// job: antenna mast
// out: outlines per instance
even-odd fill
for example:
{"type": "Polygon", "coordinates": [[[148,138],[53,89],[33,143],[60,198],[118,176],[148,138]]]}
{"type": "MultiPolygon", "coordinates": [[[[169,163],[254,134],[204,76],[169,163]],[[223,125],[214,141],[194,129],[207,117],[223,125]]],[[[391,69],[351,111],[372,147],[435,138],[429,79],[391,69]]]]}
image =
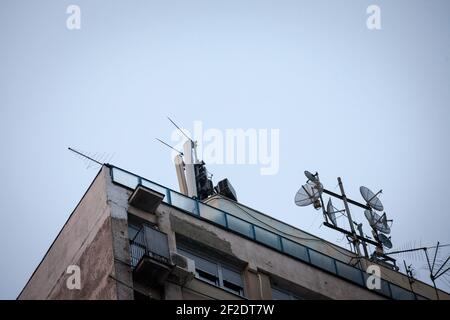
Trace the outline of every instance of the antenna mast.
{"type": "Polygon", "coordinates": [[[342,200],[344,203],[346,215],[348,219],[350,227],[352,234],[352,242],[358,256],[361,256],[361,252],[360,250],[358,238],[354,227],[353,222],[345,193],[343,186],[342,181],[340,177],[337,178],[341,193],[342,197],[342,200]]]}

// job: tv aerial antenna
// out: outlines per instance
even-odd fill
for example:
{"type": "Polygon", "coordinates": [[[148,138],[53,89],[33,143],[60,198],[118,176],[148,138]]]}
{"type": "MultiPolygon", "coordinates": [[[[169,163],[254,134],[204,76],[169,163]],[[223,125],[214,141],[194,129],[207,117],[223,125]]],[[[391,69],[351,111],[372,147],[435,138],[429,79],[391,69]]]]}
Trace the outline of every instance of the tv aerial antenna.
{"type": "Polygon", "coordinates": [[[436,285],[436,280],[441,279],[447,280],[450,284],[450,255],[446,258],[440,261],[437,260],[438,253],[441,248],[450,246],[450,244],[441,245],[438,241],[436,246],[415,248],[404,250],[400,250],[387,253],[385,255],[394,255],[413,252],[418,251],[422,251],[425,256],[429,273],[430,280],[432,281],[436,294],[438,301],[440,298],[438,289],[436,285]],[[434,255],[432,251],[430,253],[432,257],[429,254],[429,250],[434,250],[434,255]]]}
{"type": "Polygon", "coordinates": [[[86,169],[90,169],[91,168],[93,163],[100,166],[111,161],[115,154],[101,153],[87,154],[70,147],[68,147],[68,150],[74,153],[84,160],[86,163],[86,169]]]}

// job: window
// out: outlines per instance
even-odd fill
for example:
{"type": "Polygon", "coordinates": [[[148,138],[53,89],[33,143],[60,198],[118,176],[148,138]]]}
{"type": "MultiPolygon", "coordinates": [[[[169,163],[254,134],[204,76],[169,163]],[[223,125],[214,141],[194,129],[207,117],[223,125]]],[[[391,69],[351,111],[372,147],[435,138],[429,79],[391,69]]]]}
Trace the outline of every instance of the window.
{"type": "Polygon", "coordinates": [[[243,285],[242,276],[240,272],[231,269],[227,267],[222,264],[219,264],[219,269],[221,270],[222,280],[223,287],[230,291],[234,292],[235,294],[243,296],[243,285]]]}
{"type": "Polygon", "coordinates": [[[208,283],[222,288],[237,295],[244,296],[242,275],[239,270],[223,262],[205,255],[204,253],[200,253],[191,249],[177,248],[178,253],[191,259],[195,262],[196,274],[196,278],[197,278],[208,283]]]}
{"type": "Polygon", "coordinates": [[[301,300],[301,298],[300,298],[294,294],[284,289],[283,289],[276,287],[272,287],[272,299],[275,300],[301,300]]]}

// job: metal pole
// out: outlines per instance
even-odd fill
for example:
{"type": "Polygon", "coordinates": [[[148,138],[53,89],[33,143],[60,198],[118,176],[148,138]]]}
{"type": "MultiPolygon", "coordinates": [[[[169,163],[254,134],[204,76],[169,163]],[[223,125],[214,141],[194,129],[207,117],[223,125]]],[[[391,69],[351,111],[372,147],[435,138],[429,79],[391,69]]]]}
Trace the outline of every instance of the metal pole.
{"type": "Polygon", "coordinates": [[[429,256],[428,255],[427,250],[425,247],[424,250],[426,257],[428,265],[430,272],[430,279],[432,280],[433,286],[435,290],[437,298],[437,300],[440,300],[439,294],[438,290],[436,286],[435,279],[432,268],[430,262],[429,256]]]}
{"type": "Polygon", "coordinates": [[[326,213],[325,204],[323,200],[322,194],[321,196],[320,194],[320,199],[322,207],[322,212],[325,220],[328,224],[328,218],[326,213]]]}
{"type": "Polygon", "coordinates": [[[359,246],[359,241],[358,241],[355,229],[353,225],[353,221],[351,215],[347,201],[341,178],[339,177],[337,178],[341,193],[345,208],[347,214],[346,214],[349,221],[350,226],[352,233],[353,244],[356,250],[357,255],[361,257],[361,254],[359,246]]]}
{"type": "Polygon", "coordinates": [[[437,244],[434,257],[433,259],[433,263],[431,269],[434,270],[435,263],[437,255],[439,248],[439,242],[437,242],[437,244]]]}
{"type": "Polygon", "coordinates": [[[410,271],[406,264],[406,262],[407,261],[403,260],[405,271],[407,275],[411,291],[414,295],[417,300],[417,295],[415,293],[412,285],[414,281],[413,280],[412,271],[410,271]]]}
{"type": "MultiPolygon", "coordinates": [[[[322,212],[325,220],[328,224],[328,218],[326,212],[325,205],[322,195],[322,193],[320,193],[320,200],[322,207],[322,212]]],[[[320,181],[319,175],[316,171],[316,176],[319,181],[320,181]]]]}
{"type": "MultiPolygon", "coordinates": [[[[366,258],[369,258],[369,256],[367,248],[367,244],[363,241],[362,242],[364,253],[366,258]]],[[[364,238],[364,236],[362,228],[362,223],[361,223],[357,225],[359,233],[361,238],[364,238]]]]}

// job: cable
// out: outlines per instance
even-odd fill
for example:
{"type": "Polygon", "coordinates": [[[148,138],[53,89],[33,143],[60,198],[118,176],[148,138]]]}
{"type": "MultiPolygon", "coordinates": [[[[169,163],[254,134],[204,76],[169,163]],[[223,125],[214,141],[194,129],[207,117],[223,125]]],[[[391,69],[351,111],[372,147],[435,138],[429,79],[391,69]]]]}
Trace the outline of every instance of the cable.
{"type": "Polygon", "coordinates": [[[249,216],[274,230],[278,231],[278,232],[291,237],[302,240],[309,241],[318,241],[323,243],[341,254],[348,257],[352,259],[361,259],[361,257],[350,255],[345,252],[343,252],[337,248],[333,245],[322,239],[316,238],[306,238],[287,233],[272,226],[256,217],[246,210],[232,201],[228,201],[231,203],[235,206],[242,210],[244,212],[249,216]]]}

